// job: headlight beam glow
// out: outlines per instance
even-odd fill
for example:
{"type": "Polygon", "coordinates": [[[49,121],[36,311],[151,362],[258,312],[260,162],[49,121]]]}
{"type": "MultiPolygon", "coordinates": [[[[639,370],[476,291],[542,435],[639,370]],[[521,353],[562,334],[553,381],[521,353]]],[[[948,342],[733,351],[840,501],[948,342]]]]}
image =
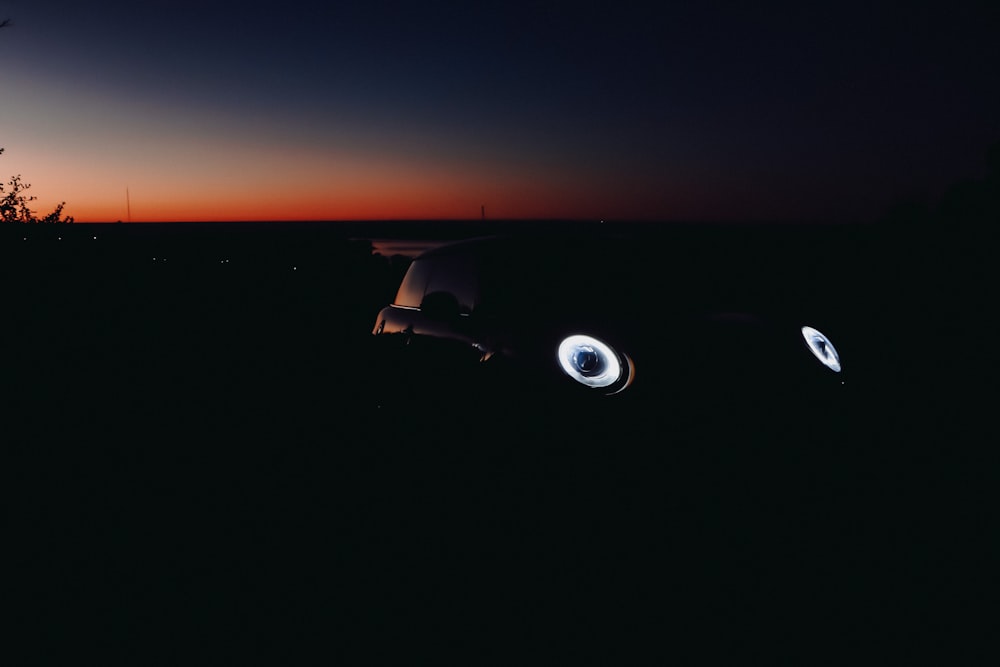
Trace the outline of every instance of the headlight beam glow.
{"type": "Polygon", "coordinates": [[[561,369],[569,376],[580,383],[593,388],[609,387],[619,381],[623,374],[622,364],[617,353],[606,343],[590,336],[582,335],[573,335],[563,339],[558,348],[557,358],[561,369]]]}
{"type": "Polygon", "coordinates": [[[804,339],[810,350],[817,359],[827,367],[836,372],[841,372],[842,368],[839,355],[829,338],[816,329],[808,326],[803,326],[801,330],[804,339]]]}

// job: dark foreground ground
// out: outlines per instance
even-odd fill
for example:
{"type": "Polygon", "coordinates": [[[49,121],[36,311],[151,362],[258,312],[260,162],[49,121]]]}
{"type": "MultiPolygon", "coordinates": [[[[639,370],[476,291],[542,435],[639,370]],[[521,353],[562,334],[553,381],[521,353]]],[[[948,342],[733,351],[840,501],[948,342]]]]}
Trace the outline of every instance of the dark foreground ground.
{"type": "MultiPolygon", "coordinates": [[[[374,316],[393,294],[408,258],[373,254],[370,239],[432,240],[504,230],[532,237],[527,225],[413,225],[90,227],[0,230],[0,275],[6,287],[2,342],[4,597],[25,656],[10,664],[46,663],[67,649],[81,661],[159,664],[320,661],[435,663],[714,661],[814,663],[839,656],[905,663],[940,649],[964,662],[976,660],[991,617],[978,612],[995,597],[986,580],[994,561],[996,454],[989,415],[994,362],[981,355],[990,343],[983,313],[989,264],[951,239],[913,238],[893,228],[753,229],[621,227],[640,244],[699,244],[758,267],[737,278],[800,280],[856,331],[871,333],[864,355],[869,375],[823,422],[776,413],[766,420],[736,420],[729,405],[707,406],[705,422],[680,428],[663,402],[581,409],[562,401],[524,401],[427,380],[419,407],[384,403],[385,374],[369,348],[374,316]]],[[[586,226],[549,225],[549,230],[586,234],[586,226]]]]}

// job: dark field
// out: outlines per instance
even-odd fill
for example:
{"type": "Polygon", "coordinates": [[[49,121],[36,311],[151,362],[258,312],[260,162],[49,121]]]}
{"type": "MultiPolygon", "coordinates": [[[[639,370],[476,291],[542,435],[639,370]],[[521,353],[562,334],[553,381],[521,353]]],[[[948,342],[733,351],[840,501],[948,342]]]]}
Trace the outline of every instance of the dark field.
{"type": "Polygon", "coordinates": [[[10,664],[44,663],[69,645],[86,662],[120,658],[133,663],[243,662],[266,655],[271,662],[527,662],[715,660],[814,662],[834,654],[904,662],[945,645],[970,652],[988,618],[973,612],[988,596],[979,576],[993,561],[995,462],[988,420],[993,362],[980,359],[979,329],[985,296],[978,288],[993,273],[971,245],[887,226],[810,228],[617,225],[640,246],[657,248],[692,281],[671,288],[697,291],[709,259],[772,300],[817,301],[858,341],[850,398],[818,423],[775,412],[767,420],[735,421],[727,404],[706,405],[704,422],[679,426],[666,402],[586,404],[492,395],[488,387],[454,386],[435,376],[416,383],[416,400],[401,399],[392,373],[371,349],[373,318],[393,295],[409,258],[374,254],[372,247],[391,248],[484,234],[591,233],[591,223],[232,224],[222,225],[86,225],[0,229],[0,277],[8,288],[1,331],[6,590],[28,657],[10,664]]]}

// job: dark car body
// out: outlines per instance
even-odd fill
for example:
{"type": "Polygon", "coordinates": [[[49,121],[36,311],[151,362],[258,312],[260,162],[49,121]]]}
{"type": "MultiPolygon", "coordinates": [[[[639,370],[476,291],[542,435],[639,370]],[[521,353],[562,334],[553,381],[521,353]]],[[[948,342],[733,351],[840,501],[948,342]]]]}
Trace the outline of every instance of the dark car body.
{"type": "Polygon", "coordinates": [[[392,381],[420,397],[449,394],[470,398],[482,393],[605,402],[657,401],[697,412],[697,406],[728,404],[735,408],[781,407],[784,400],[816,405],[841,398],[850,375],[849,361],[834,370],[810,350],[803,327],[815,327],[840,344],[833,308],[823,319],[824,303],[810,303],[812,288],[799,290],[800,278],[755,257],[748,248],[682,247],[645,244],[633,237],[588,234],[577,236],[488,237],[458,242],[427,251],[412,262],[393,302],[379,312],[373,330],[383,359],[396,375],[392,381]],[[589,386],[558,358],[560,344],[571,336],[588,336],[607,345],[621,376],[608,384],[589,386]],[[791,289],[775,288],[785,282],[791,289]]]}

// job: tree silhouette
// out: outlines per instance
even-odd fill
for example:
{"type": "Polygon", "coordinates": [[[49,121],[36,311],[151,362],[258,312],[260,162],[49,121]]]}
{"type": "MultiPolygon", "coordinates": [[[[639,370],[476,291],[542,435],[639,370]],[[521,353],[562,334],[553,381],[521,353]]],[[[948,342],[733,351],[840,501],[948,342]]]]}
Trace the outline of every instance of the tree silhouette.
{"type": "MultiPolygon", "coordinates": [[[[14,176],[5,184],[0,181],[0,222],[9,223],[73,223],[74,219],[70,216],[63,217],[62,212],[66,202],[59,203],[52,212],[39,218],[28,204],[37,197],[24,194],[32,185],[24,182],[19,174],[14,176]]],[[[11,23],[9,19],[2,19],[0,23],[0,28],[10,27],[11,23]]],[[[0,147],[0,155],[5,150],[0,147]]]]}
{"type": "MultiPolygon", "coordinates": [[[[33,223],[52,224],[56,223],[69,224],[75,222],[72,216],[63,217],[62,212],[66,202],[59,203],[53,211],[39,218],[30,207],[30,202],[37,200],[35,196],[26,195],[25,192],[31,187],[30,183],[25,183],[20,175],[15,175],[5,184],[0,182],[0,222],[7,223],[33,223]]],[[[4,149],[0,148],[0,155],[4,149]]]]}

